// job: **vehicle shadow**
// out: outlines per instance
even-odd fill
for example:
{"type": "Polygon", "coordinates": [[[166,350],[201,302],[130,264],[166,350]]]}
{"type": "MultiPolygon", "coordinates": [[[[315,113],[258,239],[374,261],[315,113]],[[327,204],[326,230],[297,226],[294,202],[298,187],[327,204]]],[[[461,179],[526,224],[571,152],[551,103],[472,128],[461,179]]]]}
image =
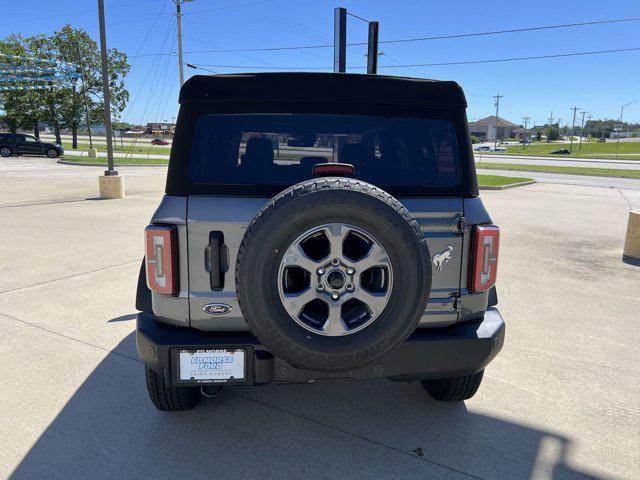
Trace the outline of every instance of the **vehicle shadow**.
{"type": "Polygon", "coordinates": [[[443,404],[431,400],[419,385],[384,381],[363,382],[331,381],[302,385],[226,388],[215,399],[205,399],[194,411],[171,414],[156,411],[148,399],[144,384],[143,365],[136,359],[134,334],[129,334],[90,374],[11,474],[11,479],[188,478],[216,478],[226,474],[229,478],[350,478],[483,478],[508,479],[515,478],[592,479],[598,478],[574,470],[565,462],[570,440],[550,432],[470,411],[462,404],[443,404]]]}

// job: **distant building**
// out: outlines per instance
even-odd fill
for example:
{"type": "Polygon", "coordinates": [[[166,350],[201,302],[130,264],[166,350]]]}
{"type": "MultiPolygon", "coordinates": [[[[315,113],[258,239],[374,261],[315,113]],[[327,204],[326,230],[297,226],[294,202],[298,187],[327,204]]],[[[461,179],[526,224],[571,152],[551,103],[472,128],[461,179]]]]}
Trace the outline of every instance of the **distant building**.
{"type": "Polygon", "coordinates": [[[610,138],[632,138],[637,137],[639,132],[637,131],[614,131],[612,132],[611,133],[610,138]]]}
{"type": "Polygon", "coordinates": [[[524,132],[524,130],[519,128],[519,126],[500,117],[490,116],[474,122],[469,122],[469,130],[471,134],[484,140],[491,141],[496,139],[501,140],[507,138],[514,138],[520,131],[524,132]]]}
{"type": "Polygon", "coordinates": [[[175,123],[161,122],[155,123],[147,123],[146,128],[146,132],[151,134],[172,135],[175,129],[175,123]]]}

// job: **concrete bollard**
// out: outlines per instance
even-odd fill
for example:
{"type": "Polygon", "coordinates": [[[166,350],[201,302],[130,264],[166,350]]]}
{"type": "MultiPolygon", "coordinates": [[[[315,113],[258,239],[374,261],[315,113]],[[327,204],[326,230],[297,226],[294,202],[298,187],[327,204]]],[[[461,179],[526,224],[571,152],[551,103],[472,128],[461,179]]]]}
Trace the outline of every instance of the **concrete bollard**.
{"type": "Polygon", "coordinates": [[[125,197],[124,182],[124,177],[120,175],[103,175],[99,177],[100,198],[110,199],[123,198],[125,197]]]}
{"type": "Polygon", "coordinates": [[[628,224],[626,233],[625,242],[623,253],[623,262],[635,265],[640,265],[640,210],[630,210],[629,215],[628,224]]]}
{"type": "Polygon", "coordinates": [[[95,148],[89,148],[88,151],[88,157],[91,158],[97,158],[98,156],[97,148],[93,147],[95,148]]]}

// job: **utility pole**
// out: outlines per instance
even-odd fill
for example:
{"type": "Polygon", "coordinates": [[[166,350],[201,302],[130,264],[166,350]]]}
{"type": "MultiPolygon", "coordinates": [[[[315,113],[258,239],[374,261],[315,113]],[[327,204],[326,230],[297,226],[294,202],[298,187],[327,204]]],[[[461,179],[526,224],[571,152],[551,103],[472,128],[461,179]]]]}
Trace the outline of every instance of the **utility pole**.
{"type": "Polygon", "coordinates": [[[527,130],[528,122],[530,119],[530,117],[529,116],[525,116],[524,118],[523,116],[524,126],[523,146],[523,149],[526,148],[527,142],[527,130]]]}
{"type": "Polygon", "coordinates": [[[584,132],[584,126],[585,116],[587,112],[586,111],[582,111],[581,128],[579,140],[579,145],[578,150],[582,149],[581,148],[582,140],[584,132]]]}
{"type": "Polygon", "coordinates": [[[497,147],[498,134],[499,112],[499,102],[503,95],[499,94],[498,94],[492,98],[495,98],[496,113],[495,117],[496,117],[495,131],[494,144],[494,151],[497,147]]]}
{"type": "Polygon", "coordinates": [[[124,180],[114,168],[111,119],[110,110],[110,96],[107,57],[106,32],[104,8],[104,0],[98,0],[99,26],[100,31],[101,63],[103,89],[104,111],[104,118],[106,134],[108,169],[104,172],[104,176],[99,179],[101,197],[106,198],[120,198],[124,197],[124,180]]]}
{"type": "Polygon", "coordinates": [[[585,139],[589,138],[588,137],[588,127],[590,124],[590,123],[592,116],[590,113],[587,118],[587,120],[586,124],[587,128],[586,127],[587,132],[585,132],[585,139]]]}
{"type": "Polygon", "coordinates": [[[550,128],[553,124],[553,111],[551,111],[549,119],[549,126],[550,128]]]}
{"type": "Polygon", "coordinates": [[[178,51],[179,72],[179,76],[180,86],[182,86],[184,82],[184,70],[183,57],[182,36],[181,19],[182,15],[181,10],[181,4],[193,0],[173,0],[176,6],[177,37],[178,51]]]}
{"type": "Polygon", "coordinates": [[[570,135],[571,136],[570,141],[570,152],[572,152],[572,148],[574,131],[575,126],[576,114],[579,109],[580,111],[580,107],[575,106],[571,109],[573,112],[573,118],[571,130],[570,135]]]}
{"type": "Polygon", "coordinates": [[[342,73],[346,72],[346,41],[347,35],[346,31],[347,27],[347,9],[340,7],[334,8],[334,72],[338,73],[342,73]]]}

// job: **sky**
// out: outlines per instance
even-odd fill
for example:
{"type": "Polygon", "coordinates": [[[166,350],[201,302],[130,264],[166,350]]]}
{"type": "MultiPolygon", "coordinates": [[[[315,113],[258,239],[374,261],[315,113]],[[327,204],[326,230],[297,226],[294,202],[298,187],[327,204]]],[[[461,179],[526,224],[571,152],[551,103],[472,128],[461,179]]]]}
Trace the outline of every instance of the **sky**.
{"type": "MultiPolygon", "coordinates": [[[[263,71],[274,69],[333,69],[333,49],[329,48],[251,52],[210,52],[214,50],[243,49],[333,44],[333,8],[340,6],[366,20],[380,22],[380,41],[470,33],[561,24],[640,17],[640,2],[633,0],[605,2],[586,0],[518,2],[508,1],[342,0],[194,0],[183,4],[183,45],[186,63],[197,65],[199,69],[185,68],[185,78],[197,74],[263,71]]],[[[469,120],[476,120],[495,113],[494,95],[500,94],[500,116],[521,125],[524,116],[530,117],[529,125],[544,125],[553,110],[554,121],[571,124],[574,106],[578,106],[577,124],[583,111],[595,118],[618,118],[625,103],[624,120],[640,122],[640,50],[605,54],[524,61],[480,64],[414,67],[395,67],[401,65],[497,59],[640,47],[640,21],[626,22],[462,38],[380,44],[379,73],[458,81],[467,95],[469,120]]],[[[177,115],[179,84],[177,60],[175,6],[172,0],[105,0],[108,47],[124,51],[129,57],[132,70],[125,81],[132,97],[120,119],[133,123],[171,120],[177,115]]],[[[27,9],[4,7],[0,22],[0,38],[16,32],[23,35],[50,34],[67,24],[84,29],[95,39],[99,38],[96,0],[31,0],[27,9]]],[[[347,30],[347,42],[367,42],[367,25],[365,21],[349,16],[347,30]]],[[[347,62],[349,72],[362,72],[366,64],[366,46],[348,47],[347,62]]]]}

